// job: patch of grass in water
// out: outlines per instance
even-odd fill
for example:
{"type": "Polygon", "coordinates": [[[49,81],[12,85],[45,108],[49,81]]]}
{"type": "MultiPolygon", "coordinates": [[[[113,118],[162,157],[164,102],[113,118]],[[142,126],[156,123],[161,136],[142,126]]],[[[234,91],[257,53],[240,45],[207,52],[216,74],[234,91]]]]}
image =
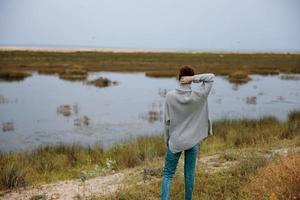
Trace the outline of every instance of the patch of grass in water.
{"type": "Polygon", "coordinates": [[[243,71],[236,71],[234,72],[229,74],[228,79],[230,80],[228,81],[232,83],[243,84],[249,82],[251,79],[248,74],[247,72],[243,71]]]}
{"type": "Polygon", "coordinates": [[[117,84],[117,82],[115,81],[111,81],[110,79],[102,77],[99,77],[99,78],[89,81],[86,82],[86,84],[91,85],[93,85],[97,87],[108,87],[108,86],[117,84]]]}
{"type": "Polygon", "coordinates": [[[31,74],[27,72],[19,71],[13,71],[7,70],[9,71],[0,71],[0,80],[9,81],[21,81],[30,76],[31,76],[31,74]]]}

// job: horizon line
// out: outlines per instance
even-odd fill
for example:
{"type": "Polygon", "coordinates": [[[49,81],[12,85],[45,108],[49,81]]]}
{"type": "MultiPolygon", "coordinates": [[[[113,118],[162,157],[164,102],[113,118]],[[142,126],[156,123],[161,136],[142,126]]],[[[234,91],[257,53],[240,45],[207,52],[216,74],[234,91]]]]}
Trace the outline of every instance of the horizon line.
{"type": "Polygon", "coordinates": [[[241,54],[261,53],[280,54],[300,54],[300,50],[289,51],[285,50],[204,50],[180,49],[158,48],[108,48],[86,47],[49,47],[27,46],[6,46],[8,45],[2,46],[0,44],[0,51],[23,51],[46,52],[59,52],[63,53],[82,52],[102,52],[125,53],[222,53],[226,54],[230,53],[241,54]]]}

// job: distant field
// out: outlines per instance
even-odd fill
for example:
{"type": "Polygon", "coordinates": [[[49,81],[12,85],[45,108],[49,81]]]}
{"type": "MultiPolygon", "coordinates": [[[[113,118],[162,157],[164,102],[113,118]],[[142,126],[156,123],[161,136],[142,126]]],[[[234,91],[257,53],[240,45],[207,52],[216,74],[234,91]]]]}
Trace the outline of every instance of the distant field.
{"type": "Polygon", "coordinates": [[[235,71],[241,70],[251,74],[278,74],[279,72],[290,73],[300,73],[300,54],[254,53],[245,53],[241,54],[229,53],[167,53],[163,52],[157,53],[152,52],[148,53],[135,52],[127,53],[120,52],[116,53],[110,52],[45,52],[23,51],[0,51],[0,70],[4,71],[11,70],[36,70],[42,73],[59,73],[67,69],[80,66],[89,71],[119,71],[146,72],[146,75],[155,77],[176,76],[178,68],[183,65],[190,65],[195,68],[197,73],[211,72],[220,75],[227,75],[235,71]]]}

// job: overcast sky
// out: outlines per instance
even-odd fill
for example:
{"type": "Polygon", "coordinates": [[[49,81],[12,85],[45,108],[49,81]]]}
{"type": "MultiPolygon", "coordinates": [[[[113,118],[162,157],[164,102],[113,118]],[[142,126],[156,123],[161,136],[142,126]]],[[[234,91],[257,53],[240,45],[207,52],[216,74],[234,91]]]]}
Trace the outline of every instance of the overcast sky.
{"type": "Polygon", "coordinates": [[[0,0],[0,46],[19,46],[82,47],[115,48],[141,48],[199,50],[245,50],[268,51],[300,51],[300,0],[168,0],[0,0]]]}

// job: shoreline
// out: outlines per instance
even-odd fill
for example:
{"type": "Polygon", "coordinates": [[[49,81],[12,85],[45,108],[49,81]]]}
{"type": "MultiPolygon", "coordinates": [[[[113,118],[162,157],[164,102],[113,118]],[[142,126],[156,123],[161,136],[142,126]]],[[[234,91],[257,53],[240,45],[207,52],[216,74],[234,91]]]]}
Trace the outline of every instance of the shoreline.
{"type": "MultiPolygon", "coordinates": [[[[164,158],[166,150],[166,146],[162,134],[155,136],[141,136],[136,139],[121,144],[117,144],[109,149],[104,149],[100,146],[91,147],[87,147],[77,144],[61,144],[53,146],[44,146],[36,149],[30,152],[26,151],[18,152],[0,153],[0,200],[7,191],[14,191],[25,188],[29,188],[41,185],[47,183],[51,184],[58,181],[76,180],[80,183],[91,180],[95,177],[102,177],[111,173],[119,172],[130,169],[145,169],[138,172],[143,178],[147,174],[155,171],[157,176],[161,173],[162,167],[162,162],[164,158]],[[148,165],[151,162],[155,168],[148,165]]],[[[262,153],[268,154],[268,157],[274,156],[274,152],[287,152],[287,149],[297,149],[299,152],[299,129],[300,111],[296,110],[289,114],[289,121],[282,123],[270,117],[262,118],[258,120],[223,120],[214,123],[214,134],[206,139],[201,141],[201,156],[214,159],[213,163],[205,166],[212,166],[213,173],[217,166],[221,166],[225,163],[230,162],[228,166],[239,171],[243,169],[243,175],[251,175],[249,169],[254,169],[251,164],[257,164],[256,160],[261,158],[262,153]],[[237,161],[241,163],[240,167],[236,168],[231,164],[237,161]]],[[[236,180],[231,178],[233,173],[223,174],[227,169],[221,168],[222,175],[220,180],[230,180],[234,184],[236,180]]],[[[228,181],[223,184],[227,185],[228,181]]],[[[30,195],[33,196],[37,193],[30,195]]]]}
{"type": "Polygon", "coordinates": [[[44,52],[57,52],[62,53],[85,52],[102,52],[125,53],[180,53],[195,54],[199,53],[199,54],[203,53],[220,54],[296,54],[296,55],[300,54],[300,51],[264,51],[238,50],[234,51],[230,50],[189,50],[171,49],[167,49],[145,48],[92,48],[94,47],[89,48],[85,47],[81,48],[63,47],[39,47],[33,46],[29,47],[23,46],[1,46],[0,44],[0,51],[21,51],[44,52]]]}
{"type": "MultiPolygon", "coordinates": [[[[141,138],[152,139],[161,139],[161,142],[163,142],[163,131],[154,134],[146,135],[138,135],[131,137],[118,141],[113,142],[111,145],[106,147],[100,144],[100,145],[96,143],[92,144],[83,144],[79,141],[65,142],[60,142],[45,144],[41,144],[34,147],[30,149],[23,148],[10,150],[0,149],[0,159],[2,154],[19,153],[31,153],[37,150],[51,147],[55,148],[61,146],[80,146],[80,148],[87,149],[101,148],[104,151],[108,151],[117,147],[131,145],[137,143],[141,138]]],[[[259,124],[265,121],[269,122],[273,124],[281,125],[291,123],[294,119],[300,120],[300,109],[296,108],[289,111],[285,120],[281,120],[275,116],[271,115],[267,115],[256,118],[249,118],[245,117],[237,118],[230,118],[224,117],[219,119],[213,120],[214,129],[218,130],[218,127],[224,126],[228,126],[230,124],[237,126],[242,126],[239,128],[245,128],[244,125],[249,124],[259,124]]],[[[212,137],[218,135],[218,134],[213,133],[212,137]]],[[[204,142],[207,139],[203,139],[204,142]]]]}

